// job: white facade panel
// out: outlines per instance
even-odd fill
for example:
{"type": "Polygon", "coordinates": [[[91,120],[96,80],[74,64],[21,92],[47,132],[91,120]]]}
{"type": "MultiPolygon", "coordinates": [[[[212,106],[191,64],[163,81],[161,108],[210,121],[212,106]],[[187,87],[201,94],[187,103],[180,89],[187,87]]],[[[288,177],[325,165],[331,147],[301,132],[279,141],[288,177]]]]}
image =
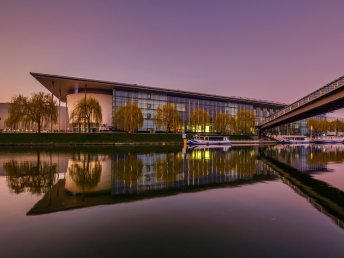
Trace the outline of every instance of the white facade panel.
{"type": "MultiPolygon", "coordinates": [[[[104,127],[112,127],[112,95],[93,93],[87,93],[86,96],[95,98],[99,103],[101,107],[102,111],[102,123],[100,123],[106,126],[104,127]]],[[[71,94],[67,95],[67,102],[69,119],[71,116],[71,114],[73,110],[77,104],[81,99],[85,98],[85,94],[83,93],[74,93],[76,94],[71,94]]]]}

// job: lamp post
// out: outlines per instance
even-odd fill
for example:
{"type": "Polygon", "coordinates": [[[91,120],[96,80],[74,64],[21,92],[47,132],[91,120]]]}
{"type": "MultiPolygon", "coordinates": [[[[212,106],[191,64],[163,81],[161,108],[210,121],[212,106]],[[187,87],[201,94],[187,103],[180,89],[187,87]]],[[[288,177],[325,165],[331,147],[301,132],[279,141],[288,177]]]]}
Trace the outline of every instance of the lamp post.
{"type": "Polygon", "coordinates": [[[313,126],[311,124],[310,129],[311,134],[310,132],[310,138],[312,138],[312,136],[313,126]]]}

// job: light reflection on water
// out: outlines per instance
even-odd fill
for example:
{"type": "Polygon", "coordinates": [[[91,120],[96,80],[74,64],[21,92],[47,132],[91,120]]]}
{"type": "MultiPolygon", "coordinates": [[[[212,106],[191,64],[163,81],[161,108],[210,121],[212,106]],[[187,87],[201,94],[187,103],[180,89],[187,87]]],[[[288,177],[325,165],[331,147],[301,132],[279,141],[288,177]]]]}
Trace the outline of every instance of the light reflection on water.
{"type": "MultiPolygon", "coordinates": [[[[175,147],[158,148],[155,150],[131,148],[105,149],[45,150],[23,151],[0,153],[0,174],[1,182],[6,182],[6,189],[1,189],[3,206],[13,216],[0,216],[7,224],[5,228],[12,223],[17,224],[27,214],[41,219],[42,225],[48,213],[53,213],[60,217],[69,218],[75,214],[82,216],[96,212],[89,207],[108,204],[107,209],[102,205],[94,216],[104,217],[103,211],[111,214],[122,211],[120,203],[126,203],[146,219],[145,223],[155,223],[158,219],[153,215],[150,221],[143,213],[170,211],[164,216],[173,220],[182,209],[189,213],[182,224],[191,222],[197,217],[201,216],[204,223],[210,226],[214,223],[212,216],[216,216],[210,209],[214,209],[224,216],[231,216],[242,228],[246,228],[246,223],[259,223],[259,218],[269,216],[272,221],[278,220],[282,222],[280,230],[288,230],[292,228],[300,234],[312,235],[312,242],[323,242],[322,236],[316,234],[317,230],[327,231],[338,239],[344,241],[343,227],[344,211],[343,189],[336,184],[331,184],[331,180],[322,180],[322,175],[338,177],[343,174],[341,169],[344,159],[344,150],[341,145],[331,146],[279,146],[240,147],[209,149],[182,149],[175,147]],[[306,229],[298,226],[300,222],[313,224],[312,229],[306,229]],[[285,210],[294,216],[295,225],[291,225],[290,217],[285,210]],[[257,218],[246,218],[246,212],[254,214],[257,218]],[[152,200],[161,205],[151,207],[152,200]],[[139,200],[146,200],[147,207],[143,205],[139,200]],[[228,203],[224,202],[224,196],[232,201],[228,203]],[[19,203],[20,208],[8,203],[19,203]],[[193,213],[202,209],[202,215],[193,213]],[[180,193],[194,193],[191,196],[180,193]],[[263,205],[263,199],[270,204],[263,205]],[[172,206],[167,209],[165,202],[172,206]],[[74,213],[64,212],[75,209],[74,213]],[[334,170],[333,163],[338,166],[334,170]],[[16,208],[21,211],[14,212],[16,208]]],[[[267,234],[264,241],[283,233],[274,231],[264,222],[259,230],[267,234]]],[[[332,250],[335,254],[344,253],[342,248],[337,249],[329,245],[323,250],[332,250]]],[[[162,225],[169,229],[168,221],[161,220],[162,225]]],[[[128,224],[127,229],[135,234],[135,229],[128,224]]],[[[107,221],[111,226],[118,227],[118,223],[107,221]]],[[[132,216],[130,211],[122,216],[132,216]]],[[[215,228],[208,228],[209,232],[214,232],[215,228]]],[[[192,233],[180,229],[183,234],[192,233]]],[[[192,232],[198,229],[187,227],[192,232]]],[[[242,239],[236,243],[240,247],[242,239]]]]}

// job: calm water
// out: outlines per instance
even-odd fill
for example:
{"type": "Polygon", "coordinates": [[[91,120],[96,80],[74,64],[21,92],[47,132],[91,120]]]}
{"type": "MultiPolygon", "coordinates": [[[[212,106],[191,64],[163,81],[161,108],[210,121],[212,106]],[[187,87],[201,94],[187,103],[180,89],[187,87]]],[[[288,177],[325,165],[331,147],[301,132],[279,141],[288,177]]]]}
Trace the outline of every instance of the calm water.
{"type": "Polygon", "coordinates": [[[222,149],[183,149],[179,147],[164,147],[153,149],[138,147],[134,148],[42,149],[0,149],[0,257],[91,257],[100,256],[123,257],[226,257],[234,256],[275,257],[344,257],[344,146],[339,145],[307,146],[278,146],[235,147],[222,149]]]}

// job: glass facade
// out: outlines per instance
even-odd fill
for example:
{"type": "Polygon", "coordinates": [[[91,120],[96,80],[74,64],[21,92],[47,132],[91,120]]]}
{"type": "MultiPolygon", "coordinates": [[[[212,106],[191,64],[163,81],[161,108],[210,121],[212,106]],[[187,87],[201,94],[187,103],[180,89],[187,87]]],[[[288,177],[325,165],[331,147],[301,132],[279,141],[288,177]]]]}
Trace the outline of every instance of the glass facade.
{"type": "Polygon", "coordinates": [[[194,128],[190,126],[190,120],[191,114],[194,110],[201,109],[207,111],[210,117],[210,123],[205,126],[205,132],[213,132],[213,124],[216,113],[225,112],[231,116],[235,117],[238,111],[246,109],[251,110],[256,116],[256,125],[265,118],[283,107],[282,105],[266,102],[259,102],[247,100],[232,100],[223,98],[223,100],[219,100],[219,98],[203,97],[195,97],[192,95],[167,93],[147,90],[138,91],[134,91],[118,89],[113,89],[113,117],[120,106],[125,105],[129,100],[137,103],[143,114],[144,122],[139,131],[156,132],[158,129],[154,122],[158,107],[170,103],[175,105],[182,122],[182,124],[178,130],[181,131],[191,131],[196,132],[202,130],[199,128],[194,128]]]}

